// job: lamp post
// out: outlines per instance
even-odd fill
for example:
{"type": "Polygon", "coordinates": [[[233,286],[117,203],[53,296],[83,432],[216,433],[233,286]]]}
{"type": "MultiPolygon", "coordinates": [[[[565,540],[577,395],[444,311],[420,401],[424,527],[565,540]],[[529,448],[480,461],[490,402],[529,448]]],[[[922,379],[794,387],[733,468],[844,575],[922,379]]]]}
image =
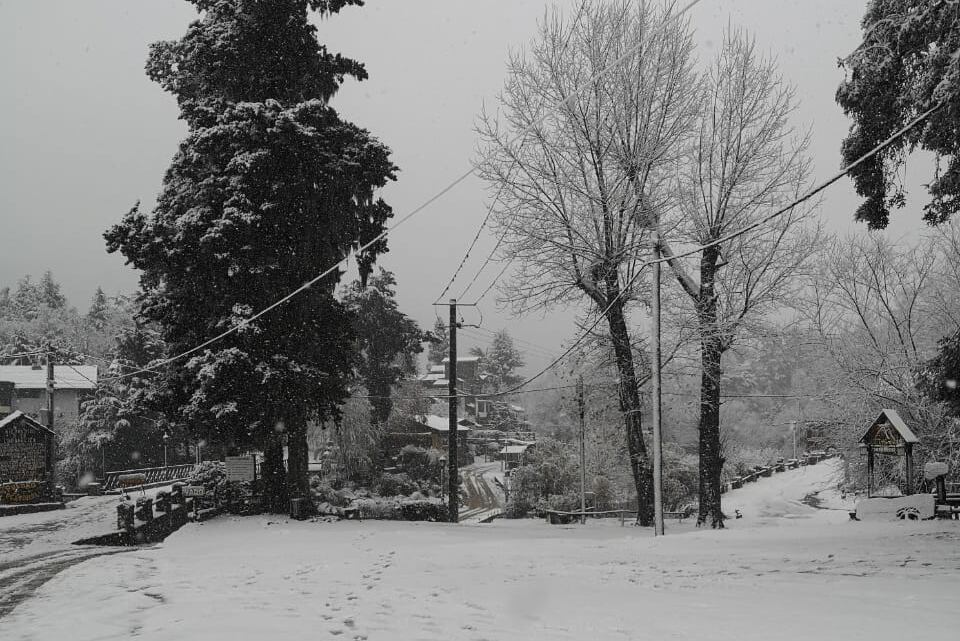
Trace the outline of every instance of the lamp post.
{"type": "Polygon", "coordinates": [[[792,431],[793,443],[793,459],[796,460],[797,458],[797,421],[790,421],[792,431]]]}
{"type": "Polygon", "coordinates": [[[166,430],[163,434],[163,466],[167,468],[168,462],[167,454],[168,442],[170,437],[166,430]]]}
{"type": "Polygon", "coordinates": [[[445,489],[444,487],[447,458],[444,456],[439,457],[439,461],[441,468],[441,480],[440,484],[441,492],[441,501],[443,501],[445,496],[445,489]]]}

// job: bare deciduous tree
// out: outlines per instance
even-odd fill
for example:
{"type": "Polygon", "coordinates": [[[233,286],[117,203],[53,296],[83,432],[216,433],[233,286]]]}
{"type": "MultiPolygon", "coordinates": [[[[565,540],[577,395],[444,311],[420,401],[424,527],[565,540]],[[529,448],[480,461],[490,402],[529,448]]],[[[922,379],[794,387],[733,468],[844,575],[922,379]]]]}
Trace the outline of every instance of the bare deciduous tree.
{"type": "Polygon", "coordinates": [[[648,2],[586,0],[568,21],[557,10],[546,16],[529,51],[511,55],[499,113],[481,115],[478,131],[483,141],[478,169],[481,176],[500,192],[494,207],[496,225],[504,235],[503,252],[517,267],[504,296],[521,312],[540,307],[589,301],[595,311],[603,314],[613,345],[621,384],[619,399],[639,505],[638,521],[652,522],[652,474],[641,430],[640,399],[628,325],[628,306],[639,295],[642,248],[654,217],[672,195],[669,185],[695,117],[699,94],[691,60],[692,42],[687,23],[648,2]]]}
{"type": "Polygon", "coordinates": [[[942,403],[934,402],[917,388],[918,374],[926,362],[936,354],[938,340],[957,331],[960,314],[960,281],[956,277],[956,264],[960,257],[960,225],[953,223],[915,244],[892,241],[881,232],[835,240],[825,249],[820,270],[812,279],[804,307],[813,327],[817,330],[839,373],[836,390],[864,400],[863,419],[872,419],[879,408],[896,408],[914,428],[924,446],[919,455],[950,459],[954,466],[959,463],[955,445],[960,439],[960,430],[942,403]]]}
{"type": "Polygon", "coordinates": [[[720,494],[723,462],[720,433],[720,399],[721,357],[738,339],[750,333],[776,305],[781,304],[793,278],[815,250],[817,230],[808,225],[811,208],[795,208],[741,236],[721,242],[728,235],[791,203],[804,190],[810,170],[806,137],[797,134],[789,121],[794,108],[793,90],[780,79],[774,62],[757,54],[754,40],[739,30],[728,30],[716,59],[705,75],[698,128],[679,171],[679,204],[670,237],[688,245],[706,246],[690,260],[674,259],[669,243],[661,243],[661,250],[694,308],[700,344],[701,392],[699,430],[699,522],[723,528],[720,494]]]}

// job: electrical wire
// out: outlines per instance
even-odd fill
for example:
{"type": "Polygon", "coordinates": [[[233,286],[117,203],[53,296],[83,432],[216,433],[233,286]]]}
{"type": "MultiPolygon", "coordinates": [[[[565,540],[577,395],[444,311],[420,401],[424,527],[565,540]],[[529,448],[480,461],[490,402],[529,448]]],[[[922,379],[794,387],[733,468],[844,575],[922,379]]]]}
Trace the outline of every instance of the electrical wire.
{"type": "MultiPolygon", "coordinates": [[[[336,270],[348,258],[345,258],[270,305],[250,317],[240,321],[218,334],[191,348],[136,371],[105,378],[105,382],[133,376],[143,373],[154,372],[159,368],[188,356],[238,331],[306,290],[336,270]]],[[[439,199],[469,177],[475,173],[475,168],[471,167],[426,201],[401,218],[370,241],[355,250],[358,255],[384,238],[398,227],[439,199]]],[[[559,108],[596,81],[605,76],[628,57],[636,52],[646,42],[641,40],[606,67],[600,70],[571,91],[569,95],[561,99],[554,107],[559,108]]],[[[528,132],[540,124],[550,116],[551,111],[546,111],[542,116],[536,119],[510,140],[509,145],[524,138],[528,132]]],[[[703,0],[692,0],[671,19],[675,21],[703,0]]]]}
{"type": "MultiPolygon", "coordinates": [[[[476,244],[483,230],[486,226],[503,191],[505,183],[501,183],[496,195],[491,202],[484,218],[466,253],[449,281],[437,300],[438,303],[451,287],[465,264],[476,244]]],[[[495,246],[459,297],[463,298],[491,260],[493,256],[506,236],[506,230],[498,240],[495,246]]],[[[564,54],[576,28],[580,21],[587,3],[586,0],[582,0],[570,30],[561,48],[564,54]]],[[[508,181],[516,166],[516,162],[512,162],[507,175],[508,181]]],[[[519,144],[522,149],[525,140],[521,139],[519,144]]]]}
{"type": "Polygon", "coordinates": [[[668,262],[683,257],[698,253],[710,247],[716,246],[743,235],[790,211],[797,206],[808,200],[842,178],[852,170],[892,144],[935,112],[945,106],[946,102],[941,101],[915,118],[885,140],[831,177],[788,205],[736,231],[692,249],[677,253],[673,253],[669,256],[647,261],[643,265],[668,262]]]}

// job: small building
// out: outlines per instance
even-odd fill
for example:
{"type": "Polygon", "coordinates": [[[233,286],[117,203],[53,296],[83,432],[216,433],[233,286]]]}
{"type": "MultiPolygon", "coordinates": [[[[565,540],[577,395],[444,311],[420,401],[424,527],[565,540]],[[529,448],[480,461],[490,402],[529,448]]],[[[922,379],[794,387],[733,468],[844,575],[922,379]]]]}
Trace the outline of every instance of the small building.
{"type": "Polygon", "coordinates": [[[504,470],[512,470],[526,464],[529,455],[529,451],[536,443],[522,443],[514,441],[504,445],[500,451],[504,470]]]}
{"type": "MultiPolygon", "coordinates": [[[[427,415],[424,419],[424,424],[429,428],[431,436],[431,447],[447,453],[450,429],[448,418],[434,415],[427,415]]],[[[458,465],[463,466],[472,463],[472,457],[469,452],[467,441],[471,428],[475,423],[469,419],[459,419],[457,426],[457,441],[458,465]]]]}
{"type": "MultiPolygon", "coordinates": [[[[94,392],[98,378],[98,370],[97,366],[73,365],[54,365],[54,427],[75,423],[79,419],[81,403],[94,392]]],[[[12,384],[10,411],[19,410],[25,414],[43,422],[41,415],[47,408],[46,394],[47,380],[46,367],[23,365],[2,365],[0,369],[0,388],[3,383],[12,384]]]]}
{"type": "Polygon", "coordinates": [[[875,476],[875,461],[877,455],[897,456],[903,458],[904,494],[909,495],[913,494],[913,448],[919,441],[896,411],[892,409],[882,409],[877,419],[872,422],[859,441],[859,446],[862,452],[867,455],[868,478],[868,497],[872,496],[875,476]]]}
{"type": "Polygon", "coordinates": [[[53,485],[54,455],[55,440],[53,432],[35,420],[18,410],[0,420],[0,486],[6,489],[15,486],[16,496],[5,491],[0,498],[7,502],[28,502],[42,499],[42,495],[51,493],[53,485]],[[28,495],[21,492],[24,488],[30,490],[28,495]],[[33,484],[32,488],[26,485],[33,484]]]}
{"type": "MultiPolygon", "coordinates": [[[[433,415],[428,415],[415,419],[407,417],[391,418],[391,429],[385,436],[384,442],[388,449],[397,451],[407,445],[414,445],[419,447],[436,449],[445,454],[448,450],[449,418],[433,415]]],[[[477,424],[465,418],[458,421],[457,438],[458,464],[462,466],[470,464],[473,460],[468,445],[467,440],[471,430],[477,424]]]]}

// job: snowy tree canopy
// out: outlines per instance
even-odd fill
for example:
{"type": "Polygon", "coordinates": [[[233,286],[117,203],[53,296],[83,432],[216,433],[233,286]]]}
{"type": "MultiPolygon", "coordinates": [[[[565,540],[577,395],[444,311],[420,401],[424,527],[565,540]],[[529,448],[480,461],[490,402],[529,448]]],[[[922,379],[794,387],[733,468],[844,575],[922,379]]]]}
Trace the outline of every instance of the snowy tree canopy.
{"type": "Polygon", "coordinates": [[[856,219],[865,222],[872,228],[886,228],[891,209],[902,207],[907,199],[899,173],[907,153],[919,147],[937,155],[936,169],[927,188],[931,198],[925,207],[925,219],[931,223],[943,222],[960,209],[960,131],[960,13],[956,2],[944,0],[871,0],[863,20],[864,41],[857,49],[839,64],[849,72],[847,78],[838,89],[837,101],[854,122],[842,146],[843,163],[848,164],[872,149],[920,114],[939,104],[943,106],[891,146],[851,171],[858,193],[866,198],[856,212],[856,219]]]}
{"type": "Polygon", "coordinates": [[[170,354],[183,352],[241,323],[242,329],[165,371],[158,389],[165,391],[166,408],[229,444],[258,445],[273,438],[279,425],[299,441],[290,451],[303,451],[303,484],[305,480],[305,419],[328,417],[346,395],[345,382],[351,370],[353,345],[348,313],[331,295],[342,273],[338,271],[253,324],[246,319],[354,253],[364,281],[377,255],[387,250],[383,239],[364,251],[358,249],[381,233],[392,209],[374,193],[395,176],[388,149],[364,130],[342,120],[328,102],[346,77],[366,78],[362,64],[326,51],[307,18],[310,8],[328,15],[353,2],[308,0],[232,0],[215,2],[192,0],[202,14],[179,40],[153,44],[147,64],[147,75],[176,97],[189,130],[166,174],[156,208],[149,215],[135,207],[105,235],[109,251],[120,251],[141,274],[141,315],[159,324],[170,354]]]}

